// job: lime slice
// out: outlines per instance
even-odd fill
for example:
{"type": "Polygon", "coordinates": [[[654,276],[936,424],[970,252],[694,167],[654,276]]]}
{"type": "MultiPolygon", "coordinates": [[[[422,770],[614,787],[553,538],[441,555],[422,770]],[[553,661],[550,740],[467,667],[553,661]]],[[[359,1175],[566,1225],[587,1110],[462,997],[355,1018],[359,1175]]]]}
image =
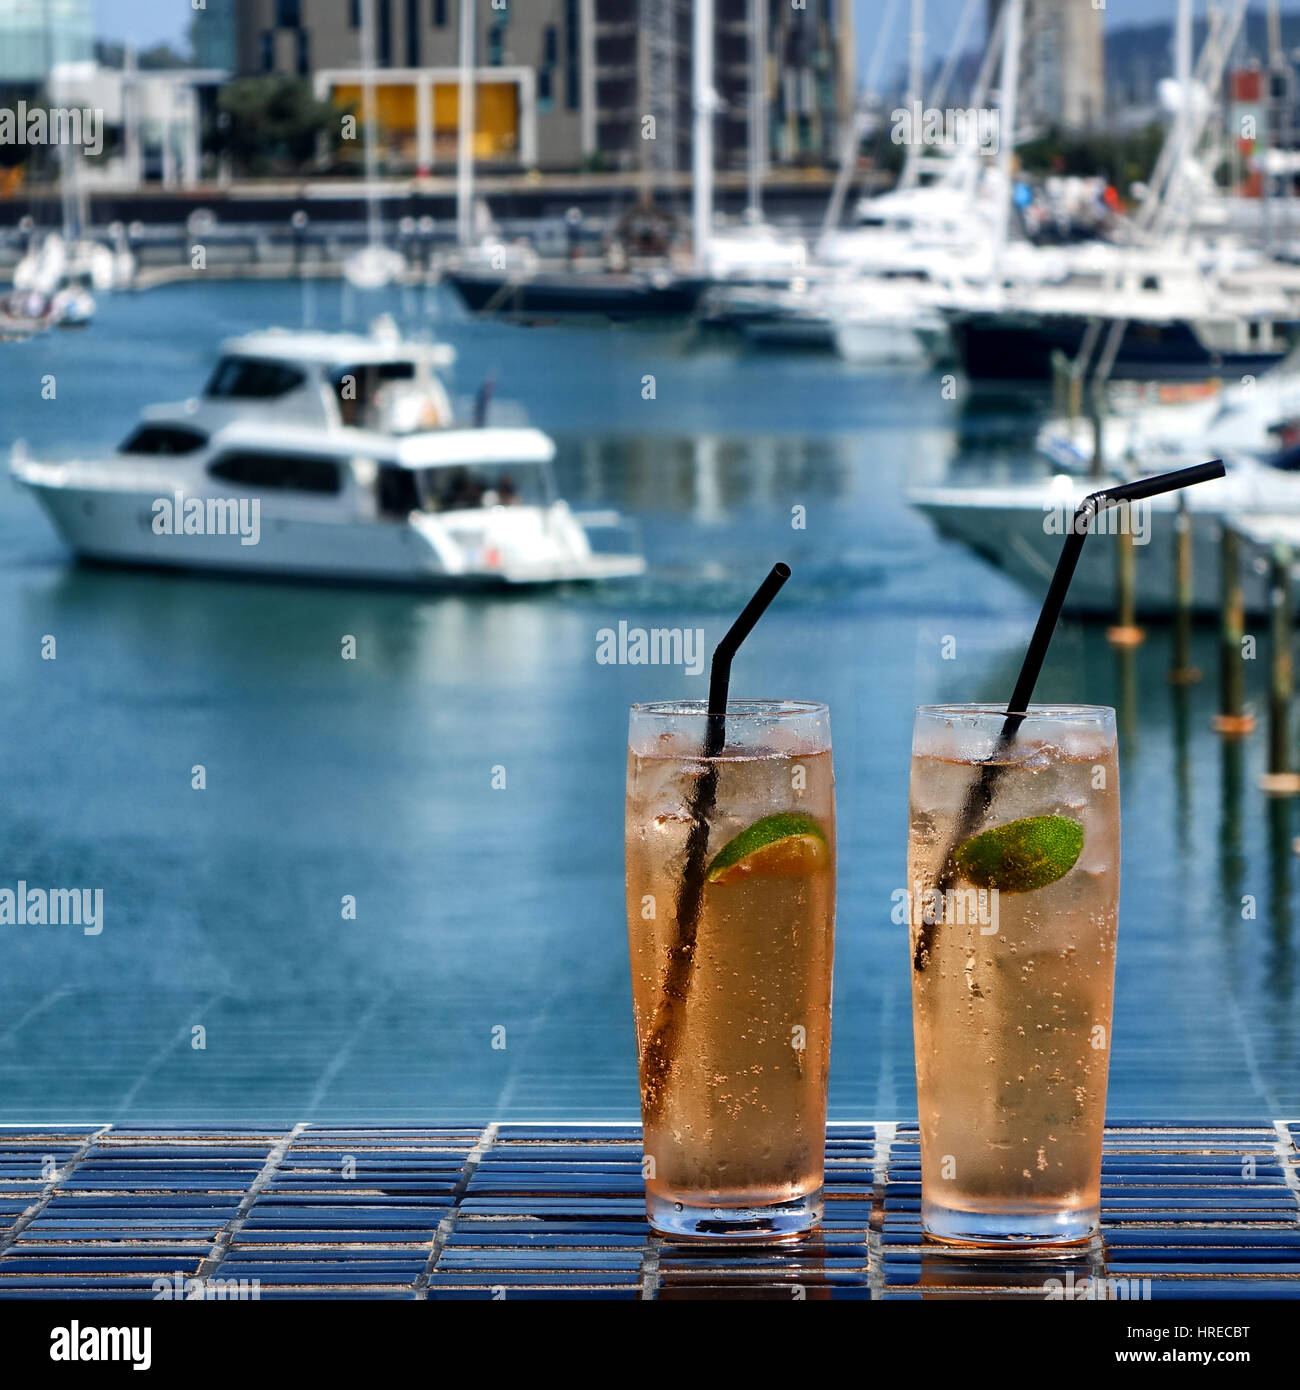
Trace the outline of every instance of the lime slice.
{"type": "Polygon", "coordinates": [[[954,853],[954,864],[960,875],[975,886],[1013,893],[1034,891],[1060,879],[1076,864],[1082,849],[1084,838],[1082,824],[1059,814],[1019,819],[983,832],[964,842],[954,853]]]}
{"type": "Polygon", "coordinates": [[[824,830],[815,818],[798,812],[782,812],[762,818],[729,841],[714,858],[708,869],[707,878],[708,883],[729,883],[747,875],[804,877],[829,862],[829,851],[824,830]]]}

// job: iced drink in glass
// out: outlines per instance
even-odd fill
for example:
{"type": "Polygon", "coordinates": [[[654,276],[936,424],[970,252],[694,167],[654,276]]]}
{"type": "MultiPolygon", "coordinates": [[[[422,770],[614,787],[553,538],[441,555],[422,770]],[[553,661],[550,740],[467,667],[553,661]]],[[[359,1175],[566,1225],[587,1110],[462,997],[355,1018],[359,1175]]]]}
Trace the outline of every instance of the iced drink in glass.
{"type": "Polygon", "coordinates": [[[1114,710],[1087,706],[1031,706],[1007,741],[1005,709],[994,705],[923,706],[916,711],[911,770],[908,868],[914,1028],[923,1180],[922,1219],[927,1233],[942,1240],[980,1245],[1051,1245],[1085,1240],[1099,1224],[1100,1171],[1111,1029],[1119,879],[1119,788],[1114,710]]]}
{"type": "Polygon", "coordinates": [[[816,703],[732,700],[727,704],[725,743],[716,756],[703,756],[707,712],[703,701],[639,705],[631,712],[626,801],[626,895],[634,1006],[642,1094],[648,1217],[659,1232],[683,1238],[777,1239],[805,1232],[821,1219],[835,898],[834,796],[828,709],[816,703]]]}

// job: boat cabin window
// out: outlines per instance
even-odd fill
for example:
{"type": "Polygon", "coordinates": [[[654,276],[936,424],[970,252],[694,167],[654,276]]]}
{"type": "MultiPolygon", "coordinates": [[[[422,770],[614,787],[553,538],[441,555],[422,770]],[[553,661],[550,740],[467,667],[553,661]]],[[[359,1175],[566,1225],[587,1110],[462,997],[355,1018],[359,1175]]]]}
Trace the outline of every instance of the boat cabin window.
{"type": "Polygon", "coordinates": [[[209,466],[208,473],[213,477],[240,484],[251,489],[295,491],[322,494],[338,494],[342,487],[340,466],[336,460],[291,454],[232,452],[223,455],[209,466]]]}
{"type": "Polygon", "coordinates": [[[363,422],[378,390],[388,382],[413,380],[416,374],[414,361],[397,361],[342,368],[332,378],[344,425],[354,426],[363,422]]]}
{"type": "Polygon", "coordinates": [[[146,424],[138,427],[120,447],[120,452],[143,455],[177,455],[195,452],[207,443],[207,436],[201,432],[174,425],[158,425],[146,424]]]}
{"type": "Polygon", "coordinates": [[[301,370],[285,363],[252,358],[226,357],[219,362],[205,390],[207,397],[217,399],[272,399],[286,394],[303,384],[305,376],[301,370]]]}
{"type": "Polygon", "coordinates": [[[1147,275],[1142,280],[1141,287],[1143,291],[1158,291],[1160,288],[1159,278],[1154,275],[1147,275]]]}
{"type": "Polygon", "coordinates": [[[379,469],[378,498],[381,513],[402,518],[414,509],[429,512],[452,512],[496,506],[529,505],[546,505],[548,500],[542,473],[535,467],[520,468],[505,464],[489,466],[421,469],[415,470],[384,466],[379,469]]]}

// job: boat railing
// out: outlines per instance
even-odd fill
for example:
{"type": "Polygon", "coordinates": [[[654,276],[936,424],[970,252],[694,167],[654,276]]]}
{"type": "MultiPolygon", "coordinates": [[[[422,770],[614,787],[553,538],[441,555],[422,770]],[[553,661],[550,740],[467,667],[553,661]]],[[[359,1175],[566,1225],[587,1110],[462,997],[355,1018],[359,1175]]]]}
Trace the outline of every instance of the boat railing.
{"type": "MultiPolygon", "coordinates": [[[[501,399],[494,396],[488,401],[484,425],[494,428],[527,428],[530,424],[527,408],[521,400],[501,399]]],[[[469,395],[457,395],[452,402],[452,418],[454,423],[460,426],[467,426],[474,422],[477,398],[469,395]]]]}

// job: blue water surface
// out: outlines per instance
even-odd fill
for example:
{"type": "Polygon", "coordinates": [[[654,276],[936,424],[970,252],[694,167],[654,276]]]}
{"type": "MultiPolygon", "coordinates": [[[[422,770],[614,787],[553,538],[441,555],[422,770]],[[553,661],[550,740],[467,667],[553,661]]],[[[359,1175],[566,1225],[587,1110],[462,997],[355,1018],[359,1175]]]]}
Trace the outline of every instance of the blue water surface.
{"type": "MultiPolygon", "coordinates": [[[[677,329],[530,327],[466,321],[442,295],[411,291],[348,301],[337,285],[195,283],[104,300],[91,330],[0,347],[5,393],[0,443],[54,451],[116,444],[143,405],[196,393],[224,335],[271,324],[360,325],[381,309],[456,344],[455,391],[469,396],[487,374],[558,440],[560,489],[577,507],[620,507],[638,522],[650,573],[632,584],[499,595],[404,592],[78,568],[28,494],[0,485],[0,705],[5,751],[0,823],[0,883],[103,888],[105,930],[0,925],[0,1121],[132,1121],[149,1123],[634,1118],[637,1100],[621,878],[625,713],[632,700],[704,694],[704,679],[673,668],[599,665],[596,633],[615,624],[702,627],[711,646],[774,560],[788,560],[795,575],[737,660],[734,694],[818,698],[832,705],[841,862],[830,1111],[838,1119],[914,1115],[906,930],[891,921],[891,892],[904,884],[910,712],[919,700],[1005,698],[1036,614],[1036,599],[933,530],[905,501],[905,486],[953,471],[1032,471],[1033,402],[972,400],[930,375],[863,371],[824,357],[744,354],[677,329]]],[[[1260,794],[1265,738],[1225,746],[1210,732],[1215,683],[1171,689],[1167,632],[1120,656],[1096,626],[1068,622],[1057,636],[1039,696],[1116,704],[1123,743],[1123,904],[1109,1109],[1114,1117],[1226,1118],[1300,1113],[1295,806],[1260,794]]],[[[1196,634],[1197,664],[1214,672],[1214,633],[1196,634]]],[[[1264,658],[1249,669],[1255,699],[1267,689],[1264,658]]]]}

